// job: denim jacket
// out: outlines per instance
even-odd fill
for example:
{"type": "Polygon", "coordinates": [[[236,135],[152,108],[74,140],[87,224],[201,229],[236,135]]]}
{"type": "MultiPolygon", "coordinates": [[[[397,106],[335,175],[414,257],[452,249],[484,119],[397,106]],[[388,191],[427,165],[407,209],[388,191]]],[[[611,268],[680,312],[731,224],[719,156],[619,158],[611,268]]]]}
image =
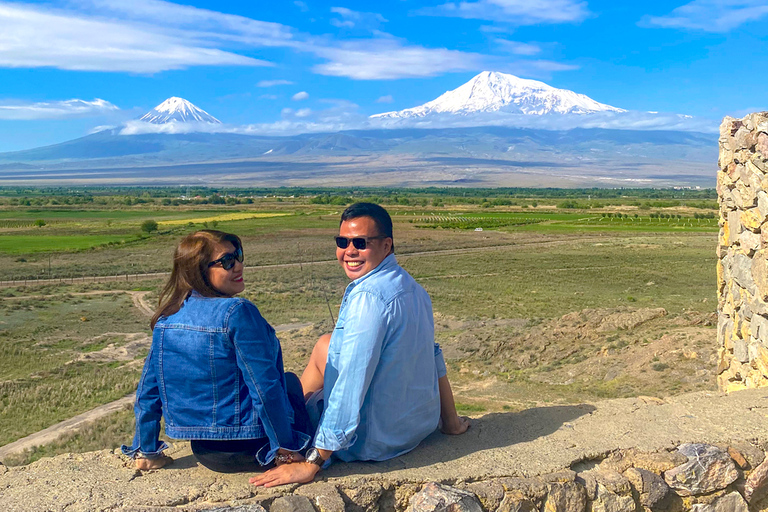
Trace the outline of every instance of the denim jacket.
{"type": "Polygon", "coordinates": [[[158,440],[161,416],[165,418],[165,432],[170,438],[190,440],[225,440],[269,438],[269,445],[256,456],[260,464],[267,464],[273,460],[279,448],[295,451],[305,448],[310,440],[307,435],[293,429],[294,413],[287,396],[281,348],[274,331],[251,302],[242,298],[206,298],[193,291],[178,312],[168,317],[162,317],[154,327],[152,344],[138,385],[135,404],[136,430],[132,447],[122,446],[123,453],[129,456],[140,454],[148,458],[156,458],[168,445],[158,440]]]}

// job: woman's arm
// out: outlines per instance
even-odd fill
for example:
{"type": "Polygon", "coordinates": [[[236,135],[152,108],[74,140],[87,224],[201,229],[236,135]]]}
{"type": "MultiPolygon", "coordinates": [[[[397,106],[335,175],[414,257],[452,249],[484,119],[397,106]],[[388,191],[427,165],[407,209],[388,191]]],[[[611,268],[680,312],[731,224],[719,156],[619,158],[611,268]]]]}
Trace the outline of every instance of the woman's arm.
{"type": "Polygon", "coordinates": [[[171,459],[163,455],[162,451],[168,448],[167,443],[159,441],[160,425],[162,414],[162,405],[159,387],[155,370],[156,352],[155,344],[153,343],[146,358],[141,377],[137,389],[134,409],[136,420],[136,429],[132,447],[121,446],[123,453],[135,459],[137,469],[154,469],[164,466],[171,459]]]}
{"type": "Polygon", "coordinates": [[[285,382],[281,348],[273,330],[263,318],[256,307],[248,301],[236,303],[227,323],[236,353],[237,364],[243,375],[252,398],[252,402],[270,441],[269,452],[256,454],[260,463],[265,464],[273,461],[279,449],[295,452],[305,448],[309,442],[309,436],[293,429],[292,422],[294,414],[288,398],[285,382]]]}

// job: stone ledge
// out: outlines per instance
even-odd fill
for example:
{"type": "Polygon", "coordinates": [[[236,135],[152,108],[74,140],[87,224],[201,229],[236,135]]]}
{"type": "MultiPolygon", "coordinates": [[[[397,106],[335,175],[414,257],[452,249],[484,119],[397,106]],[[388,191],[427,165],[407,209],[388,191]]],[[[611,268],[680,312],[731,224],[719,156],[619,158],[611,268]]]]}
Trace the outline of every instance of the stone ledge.
{"type": "MultiPolygon", "coordinates": [[[[198,465],[186,443],[178,443],[173,450],[174,464],[159,471],[136,472],[128,460],[110,451],[63,455],[38,461],[28,466],[0,469],[0,511],[183,510],[205,510],[260,505],[269,510],[275,500],[286,495],[306,496],[317,512],[357,512],[402,512],[425,483],[435,482],[472,493],[486,512],[507,512],[533,506],[539,510],[566,511],[583,503],[593,512],[620,512],[609,508],[619,503],[628,504],[627,486],[638,491],[632,502],[642,499],[653,504],[659,482],[641,471],[627,473],[630,468],[641,469],[659,476],[686,463],[675,450],[683,441],[716,445],[730,457],[740,476],[723,489],[686,497],[672,503],[719,507],[714,501],[736,489],[744,497],[746,480],[751,474],[767,474],[753,471],[763,453],[753,448],[767,442],[765,424],[768,407],[768,389],[762,388],[724,395],[716,392],[699,392],[665,399],[639,398],[609,400],[593,404],[540,407],[516,413],[491,414],[475,419],[469,432],[457,438],[434,434],[413,452],[383,463],[334,464],[317,483],[269,489],[255,488],[248,484],[249,474],[217,474],[198,465]],[[603,497],[614,505],[592,505],[603,497]]],[[[291,499],[281,505],[306,508],[306,500],[291,499]]],[[[719,505],[720,509],[737,501],[733,496],[719,505]]],[[[722,454],[712,458],[726,466],[722,454]]]]}

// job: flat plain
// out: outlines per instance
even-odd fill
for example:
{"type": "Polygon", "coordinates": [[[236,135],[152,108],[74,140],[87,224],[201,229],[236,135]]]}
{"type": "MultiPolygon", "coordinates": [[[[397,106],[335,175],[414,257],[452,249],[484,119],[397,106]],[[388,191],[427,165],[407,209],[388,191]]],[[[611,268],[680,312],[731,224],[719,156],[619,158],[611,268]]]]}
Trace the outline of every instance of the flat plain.
{"type": "MultiPolygon", "coordinates": [[[[393,215],[398,261],[431,293],[438,342],[443,346],[460,411],[467,415],[519,410],[549,404],[573,404],[615,397],[647,395],[661,398],[693,390],[714,389],[716,303],[714,277],[717,223],[712,210],[679,202],[645,209],[630,201],[579,208],[541,199],[491,207],[478,204],[386,205],[393,215]]],[[[167,206],[142,204],[118,208],[5,206],[0,212],[0,280],[14,280],[0,288],[0,446],[133,392],[149,342],[147,303],[151,309],[164,278],[138,275],[169,271],[174,246],[185,233],[208,227],[236,233],[243,238],[246,258],[246,296],[258,306],[265,318],[280,329],[287,370],[300,372],[318,336],[331,329],[347,280],[335,260],[333,240],[344,204],[315,204],[305,198],[271,197],[246,205],[167,206]],[[139,227],[144,220],[156,220],[158,229],[142,232],[139,227]]],[[[133,412],[124,409],[50,445],[4,459],[5,464],[18,464],[56,453],[116,447],[131,440],[133,412]]]]}

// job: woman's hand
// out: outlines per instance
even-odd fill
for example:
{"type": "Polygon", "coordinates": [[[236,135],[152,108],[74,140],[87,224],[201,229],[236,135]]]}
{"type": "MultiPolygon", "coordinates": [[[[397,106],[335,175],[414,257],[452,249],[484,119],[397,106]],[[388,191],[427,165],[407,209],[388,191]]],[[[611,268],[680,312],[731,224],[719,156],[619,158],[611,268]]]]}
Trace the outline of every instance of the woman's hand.
{"type": "Polygon", "coordinates": [[[307,483],[312,481],[317,473],[321,469],[315,464],[304,462],[297,462],[299,463],[284,464],[249,479],[250,483],[257,486],[272,487],[292,483],[307,483]]]}
{"type": "Polygon", "coordinates": [[[162,454],[158,457],[153,459],[145,458],[136,458],[134,462],[135,468],[142,471],[152,470],[159,469],[171,463],[174,460],[169,456],[162,454]]]}

